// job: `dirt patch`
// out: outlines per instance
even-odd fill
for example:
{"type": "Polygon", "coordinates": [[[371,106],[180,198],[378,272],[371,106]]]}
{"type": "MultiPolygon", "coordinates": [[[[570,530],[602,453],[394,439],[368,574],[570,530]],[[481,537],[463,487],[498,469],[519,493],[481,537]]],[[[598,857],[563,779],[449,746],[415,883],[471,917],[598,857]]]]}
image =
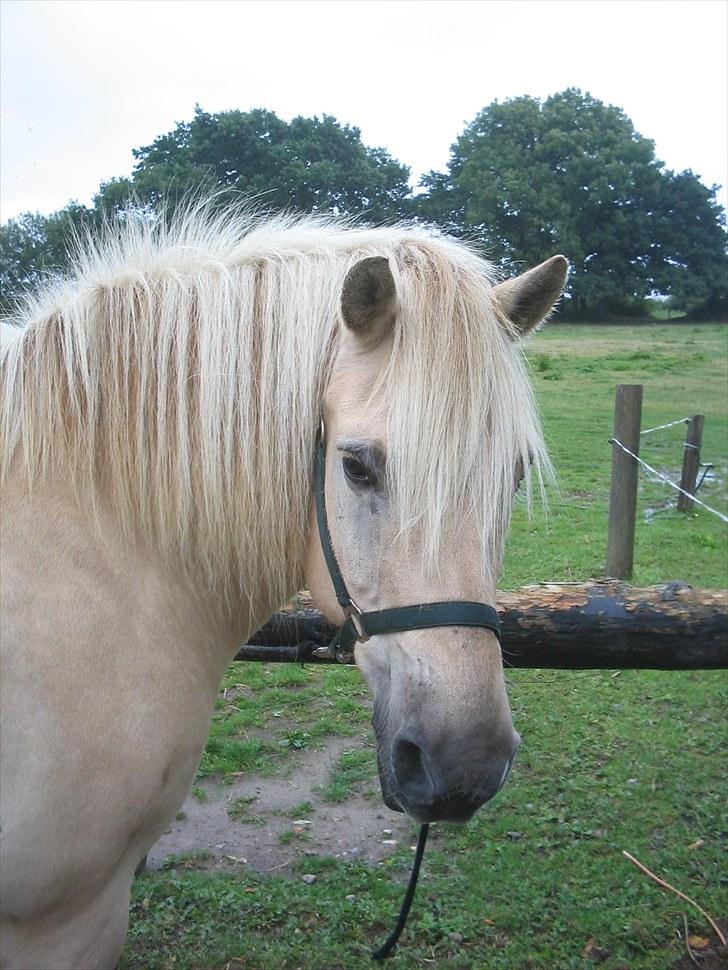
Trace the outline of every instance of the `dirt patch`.
{"type": "Polygon", "coordinates": [[[403,815],[389,810],[382,802],[375,778],[365,794],[350,794],[343,804],[329,804],[316,789],[325,784],[342,753],[358,746],[350,739],[333,739],[322,749],[306,749],[298,753],[295,764],[285,777],[267,778],[250,774],[224,785],[207,779],[195,786],[204,793],[204,800],[191,794],[182,806],[177,818],[148,853],[147,868],[159,869],[170,856],[185,856],[197,868],[226,868],[246,863],[258,872],[286,871],[302,858],[317,855],[375,863],[403,844],[414,844],[413,823],[403,815]],[[302,812],[293,811],[305,803],[311,805],[302,812]]]}
{"type": "MultiPolygon", "coordinates": [[[[728,965],[728,948],[722,945],[717,935],[712,932],[707,936],[688,936],[686,943],[687,954],[673,965],[673,970],[692,970],[695,966],[703,970],[725,970],[728,965]]],[[[728,933],[728,919],[716,919],[716,924],[725,938],[728,933]]]]}

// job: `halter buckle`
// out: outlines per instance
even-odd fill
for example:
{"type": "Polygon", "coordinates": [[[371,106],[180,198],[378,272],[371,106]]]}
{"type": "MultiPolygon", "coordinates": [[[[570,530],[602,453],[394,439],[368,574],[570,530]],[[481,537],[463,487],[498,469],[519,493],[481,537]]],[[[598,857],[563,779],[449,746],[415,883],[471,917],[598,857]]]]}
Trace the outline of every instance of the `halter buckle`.
{"type": "Polygon", "coordinates": [[[363,614],[362,611],[353,599],[349,596],[349,603],[343,610],[345,617],[350,620],[357,634],[357,642],[363,643],[369,640],[370,636],[366,632],[361,618],[363,614]]]}

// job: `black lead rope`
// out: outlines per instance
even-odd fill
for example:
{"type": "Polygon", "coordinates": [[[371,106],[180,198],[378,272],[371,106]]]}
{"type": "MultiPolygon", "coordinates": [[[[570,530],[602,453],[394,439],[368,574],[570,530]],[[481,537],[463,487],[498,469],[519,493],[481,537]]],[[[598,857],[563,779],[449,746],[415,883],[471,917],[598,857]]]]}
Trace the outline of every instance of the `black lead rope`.
{"type": "Polygon", "coordinates": [[[388,957],[395,946],[405,926],[409,912],[415,893],[421,864],[425,849],[430,824],[421,824],[413,867],[397,923],[394,929],[383,945],[372,953],[372,958],[378,962],[388,957]]]}

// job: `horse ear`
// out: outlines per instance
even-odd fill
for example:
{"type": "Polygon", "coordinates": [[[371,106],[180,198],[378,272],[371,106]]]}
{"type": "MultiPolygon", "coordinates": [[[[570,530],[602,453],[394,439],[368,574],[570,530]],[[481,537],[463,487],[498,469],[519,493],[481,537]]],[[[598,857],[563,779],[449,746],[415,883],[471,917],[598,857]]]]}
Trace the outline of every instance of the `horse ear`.
{"type": "Polygon", "coordinates": [[[512,323],[521,337],[526,335],[545,319],[553,308],[565,285],[568,269],[568,262],[564,256],[556,255],[521,275],[496,285],[493,289],[493,294],[504,314],[512,323]]]}
{"type": "Polygon", "coordinates": [[[384,257],[367,257],[356,263],[348,272],[343,285],[341,299],[341,309],[344,323],[353,336],[370,348],[376,346],[394,322],[398,308],[398,304],[395,284],[388,259],[384,257]]]}

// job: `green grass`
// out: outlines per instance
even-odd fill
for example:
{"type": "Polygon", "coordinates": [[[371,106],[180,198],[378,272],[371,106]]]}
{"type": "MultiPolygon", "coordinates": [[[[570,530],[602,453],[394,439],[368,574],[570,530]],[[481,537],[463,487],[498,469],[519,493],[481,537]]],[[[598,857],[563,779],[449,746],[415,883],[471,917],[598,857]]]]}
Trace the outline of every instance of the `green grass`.
{"type": "Polygon", "coordinates": [[[331,736],[351,736],[360,733],[369,720],[369,712],[361,705],[369,692],[360,678],[340,678],[337,670],[322,671],[314,668],[280,664],[234,663],[227,671],[216,705],[209,741],[198,772],[199,776],[230,776],[244,771],[268,775],[284,771],[304,748],[321,746],[323,740],[331,736]]]}
{"type": "Polygon", "coordinates": [[[226,810],[229,817],[244,824],[261,825],[265,822],[264,818],[254,813],[251,809],[253,805],[259,798],[255,795],[250,795],[246,796],[241,796],[229,802],[226,810]]]}
{"type": "MultiPolygon", "coordinates": [[[[687,955],[681,937],[685,913],[692,933],[707,934],[707,924],[694,909],[652,883],[621,856],[624,848],[718,918],[728,913],[728,885],[724,870],[727,791],[725,768],[728,683],[724,672],[593,671],[585,672],[509,670],[507,679],[515,721],[524,741],[507,788],[465,827],[434,826],[409,927],[390,965],[395,968],[441,967],[454,970],[567,970],[598,965],[606,970],[664,970],[687,955]]],[[[716,480],[700,492],[706,502],[726,513],[728,471],[725,327],[644,325],[637,327],[555,326],[535,336],[527,352],[561,491],[550,498],[549,517],[517,508],[505,558],[504,589],[545,580],[584,580],[604,572],[614,390],[616,383],[644,383],[643,428],[695,413],[705,413],[702,459],[716,463],[716,480]]],[[[404,844],[378,866],[307,856],[292,875],[257,875],[244,868],[236,876],[195,870],[196,854],[139,879],[134,886],[130,933],[120,970],[183,968],[246,970],[371,968],[369,951],[389,933],[399,908],[413,853],[404,844]],[[314,885],[302,884],[303,872],[317,874],[314,885]]],[[[226,772],[248,770],[285,773],[306,746],[306,757],[329,736],[351,739],[323,790],[333,802],[371,786],[375,771],[366,688],[354,669],[233,664],[226,677],[201,772],[224,780],[226,772]]],[[[728,587],[725,523],[699,509],[687,516],[665,505],[666,490],[641,478],[633,583],[642,586],[678,578],[702,587],[728,587]]],[[[679,476],[684,430],[680,427],[643,439],[642,457],[674,478],[679,476]]]]}
{"type": "Polygon", "coordinates": [[[353,793],[361,790],[361,783],[371,780],[376,766],[373,741],[368,748],[344,751],[337,761],[326,785],[322,787],[321,794],[324,800],[330,803],[342,803],[353,793]]]}
{"type": "Polygon", "coordinates": [[[293,820],[305,818],[314,812],[314,805],[309,801],[304,801],[292,807],[284,813],[293,820]]]}
{"type": "MultiPolygon", "coordinates": [[[[580,581],[604,574],[612,451],[607,439],[612,435],[615,386],[620,383],[643,383],[642,429],[646,429],[697,413],[705,414],[701,460],[715,463],[716,482],[706,481],[700,492],[701,499],[724,514],[728,513],[728,419],[727,328],[719,326],[643,325],[639,327],[564,325],[544,329],[527,346],[527,356],[559,487],[558,494],[550,494],[547,517],[537,507],[530,521],[523,505],[515,509],[500,586],[509,589],[544,580],[580,581]]],[[[652,482],[644,474],[640,476],[633,585],[650,585],[669,579],[679,579],[697,586],[723,588],[728,584],[725,523],[697,507],[688,515],[674,509],[674,490],[652,482]]],[[[673,480],[680,479],[685,428],[680,426],[642,438],[642,459],[673,480]]]]}

